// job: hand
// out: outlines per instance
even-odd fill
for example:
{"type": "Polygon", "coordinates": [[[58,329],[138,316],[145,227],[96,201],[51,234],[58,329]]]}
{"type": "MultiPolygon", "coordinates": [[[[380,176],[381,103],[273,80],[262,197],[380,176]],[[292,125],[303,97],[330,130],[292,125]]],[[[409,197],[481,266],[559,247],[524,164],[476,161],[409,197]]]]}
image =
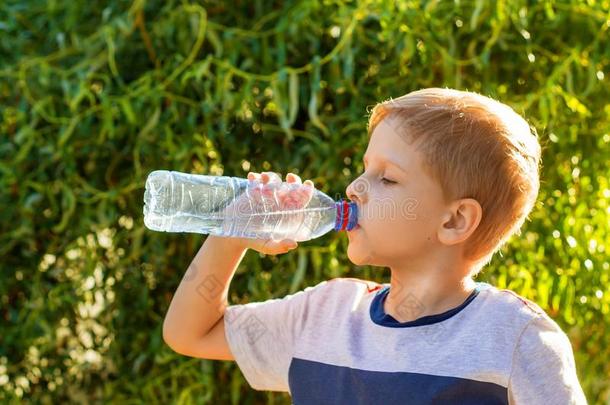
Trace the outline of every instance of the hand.
{"type": "MultiPolygon", "coordinates": [[[[286,182],[292,185],[286,188],[283,184],[279,174],[272,172],[265,172],[261,173],[249,172],[247,177],[252,183],[249,193],[249,201],[243,194],[234,203],[233,209],[254,202],[257,206],[264,205],[271,208],[288,209],[297,209],[307,206],[313,196],[314,184],[311,180],[307,180],[303,183],[298,175],[291,173],[286,174],[286,182]]],[[[264,254],[274,255],[287,252],[297,247],[298,243],[292,239],[275,240],[271,239],[233,238],[244,247],[252,249],[264,254]]],[[[296,224],[303,220],[303,214],[295,216],[296,224]]]]}

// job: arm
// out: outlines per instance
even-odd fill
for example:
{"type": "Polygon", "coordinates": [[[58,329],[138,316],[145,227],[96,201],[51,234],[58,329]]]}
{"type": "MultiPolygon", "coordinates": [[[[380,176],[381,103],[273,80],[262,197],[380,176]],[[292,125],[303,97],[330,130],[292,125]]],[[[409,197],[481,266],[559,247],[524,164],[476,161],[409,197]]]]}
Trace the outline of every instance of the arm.
{"type": "Polygon", "coordinates": [[[227,238],[209,235],[191,263],[172,299],[163,324],[163,339],[174,351],[185,354],[203,338],[223,317],[225,309],[228,304],[228,289],[233,276],[247,249],[246,245],[243,240],[236,238],[227,238]]]}
{"type": "Polygon", "coordinates": [[[571,404],[586,405],[587,401],[579,382],[572,347],[568,337],[553,320],[545,314],[530,321],[523,331],[514,352],[512,372],[509,381],[509,404],[571,404]]]}
{"type": "MultiPolygon", "coordinates": [[[[174,351],[186,355],[210,359],[233,360],[225,338],[223,317],[228,304],[228,292],[230,283],[239,264],[248,248],[267,254],[276,255],[297,247],[297,243],[288,239],[280,241],[215,236],[209,235],[191,263],[172,299],[163,324],[163,339],[174,351]]],[[[266,172],[261,175],[254,173],[247,174],[250,180],[260,179],[264,185],[270,182],[281,182],[281,178],[273,172],[266,172]]],[[[299,177],[291,173],[287,175],[287,182],[301,182],[299,177]]],[[[311,199],[311,190],[306,197],[311,199]]],[[[305,182],[313,184],[309,179],[305,182]]]]}

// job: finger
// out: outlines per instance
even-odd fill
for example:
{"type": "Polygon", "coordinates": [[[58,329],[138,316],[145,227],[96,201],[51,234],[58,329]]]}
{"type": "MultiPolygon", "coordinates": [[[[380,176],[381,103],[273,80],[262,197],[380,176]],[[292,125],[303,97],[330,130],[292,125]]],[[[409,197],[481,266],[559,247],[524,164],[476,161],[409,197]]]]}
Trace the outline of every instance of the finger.
{"type": "Polygon", "coordinates": [[[284,239],[282,242],[282,243],[286,248],[290,250],[295,248],[299,245],[298,244],[295,240],[289,239],[284,239]]]}
{"type": "Polygon", "coordinates": [[[269,199],[270,203],[275,202],[274,192],[278,189],[277,185],[281,185],[282,183],[281,177],[278,173],[272,172],[263,172],[261,175],[264,187],[262,191],[264,197],[269,199]]]}
{"type": "Polygon", "coordinates": [[[280,183],[282,182],[281,177],[278,173],[272,172],[263,172],[261,175],[264,184],[271,183],[280,183]]]}
{"type": "Polygon", "coordinates": [[[286,178],[287,182],[292,183],[300,184],[302,183],[301,178],[297,175],[293,173],[288,173],[286,176],[286,178]]]}
{"type": "Polygon", "coordinates": [[[278,198],[282,206],[288,208],[292,207],[286,205],[286,200],[287,202],[286,196],[296,191],[302,183],[299,176],[293,173],[288,173],[286,176],[286,182],[288,186],[280,188],[277,193],[278,198]]]}
{"type": "Polygon", "coordinates": [[[261,175],[259,173],[253,172],[248,172],[247,178],[252,181],[256,180],[260,180],[261,175]]]}
{"type": "Polygon", "coordinates": [[[305,191],[297,190],[286,197],[283,204],[287,207],[294,209],[304,208],[308,204],[310,199],[310,195],[305,191]]]}
{"type": "Polygon", "coordinates": [[[254,172],[248,172],[248,179],[251,184],[248,185],[248,187],[252,201],[256,203],[257,205],[262,203],[263,199],[261,193],[263,184],[262,183],[261,174],[254,172]]]}
{"type": "Polygon", "coordinates": [[[282,253],[284,253],[297,247],[298,246],[297,242],[291,239],[283,239],[283,240],[275,242],[276,248],[282,253]]]}
{"type": "Polygon", "coordinates": [[[283,207],[294,209],[302,208],[308,205],[313,195],[314,190],[314,186],[312,180],[307,180],[303,183],[295,183],[291,182],[291,184],[297,184],[297,185],[289,187],[290,188],[278,194],[283,207]]]}
{"type": "Polygon", "coordinates": [[[274,255],[285,253],[297,247],[298,245],[296,241],[289,239],[277,240],[269,239],[264,241],[259,251],[265,254],[274,255]]]}
{"type": "Polygon", "coordinates": [[[315,188],[314,183],[310,180],[308,179],[303,183],[305,187],[302,191],[304,192],[305,200],[305,204],[309,203],[313,195],[315,188]]]}
{"type": "Polygon", "coordinates": [[[304,207],[308,205],[311,200],[313,196],[314,188],[305,182],[304,187],[299,188],[294,195],[294,203],[298,207],[304,207]]]}

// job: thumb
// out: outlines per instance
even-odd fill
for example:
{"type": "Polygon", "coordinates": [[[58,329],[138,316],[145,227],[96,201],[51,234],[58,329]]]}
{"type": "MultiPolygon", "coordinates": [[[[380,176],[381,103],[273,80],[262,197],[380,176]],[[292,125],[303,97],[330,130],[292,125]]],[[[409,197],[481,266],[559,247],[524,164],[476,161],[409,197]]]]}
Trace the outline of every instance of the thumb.
{"type": "Polygon", "coordinates": [[[293,239],[289,239],[277,240],[269,239],[265,241],[261,250],[262,253],[274,255],[278,254],[285,253],[297,247],[298,245],[293,239]]]}
{"type": "Polygon", "coordinates": [[[281,241],[282,245],[289,249],[292,249],[297,247],[298,245],[299,244],[295,241],[291,239],[285,239],[281,241]]]}

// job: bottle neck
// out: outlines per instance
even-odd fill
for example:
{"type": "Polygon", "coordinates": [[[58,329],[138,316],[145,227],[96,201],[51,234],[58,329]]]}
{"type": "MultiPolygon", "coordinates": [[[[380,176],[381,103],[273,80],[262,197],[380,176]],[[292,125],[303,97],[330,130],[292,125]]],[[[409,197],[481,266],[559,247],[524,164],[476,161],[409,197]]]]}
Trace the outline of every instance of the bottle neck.
{"type": "Polygon", "coordinates": [[[352,230],[356,226],[358,217],[358,210],[357,206],[355,202],[348,202],[345,200],[340,200],[335,202],[336,212],[336,219],[334,229],[336,231],[352,230]]]}

